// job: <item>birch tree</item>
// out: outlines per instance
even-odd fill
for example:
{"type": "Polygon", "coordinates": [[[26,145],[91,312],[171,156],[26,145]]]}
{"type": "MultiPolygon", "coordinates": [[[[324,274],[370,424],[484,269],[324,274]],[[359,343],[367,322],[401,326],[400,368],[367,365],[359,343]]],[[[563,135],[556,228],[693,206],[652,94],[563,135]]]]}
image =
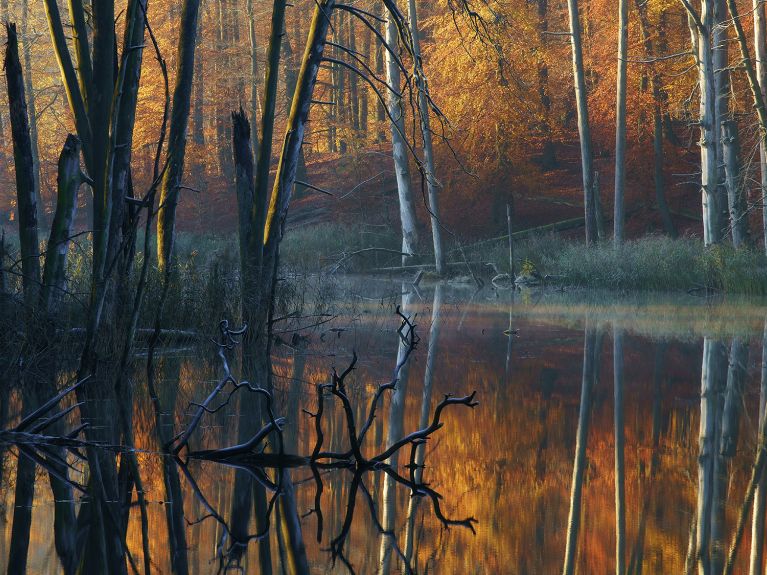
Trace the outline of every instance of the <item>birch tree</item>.
{"type": "MultiPolygon", "coordinates": [[[[388,113],[390,121],[393,159],[397,184],[402,232],[402,264],[407,265],[411,263],[418,252],[419,239],[409,163],[409,152],[405,139],[405,132],[404,111],[401,91],[401,73],[397,57],[393,52],[399,45],[399,30],[390,9],[386,17],[386,42],[391,49],[385,50],[386,68],[386,81],[388,85],[387,98],[388,113]]],[[[396,7],[396,0],[392,0],[392,4],[396,7]]]]}
{"type": "Polygon", "coordinates": [[[578,0],[567,0],[568,9],[574,83],[577,111],[581,158],[581,165],[584,195],[586,242],[587,246],[596,242],[598,238],[594,182],[593,157],[592,142],[589,122],[588,103],[588,97],[585,76],[578,0]]]}
{"type": "Polygon", "coordinates": [[[616,246],[623,242],[624,228],[625,165],[626,147],[626,84],[628,45],[628,0],[619,0],[618,47],[618,65],[616,95],[616,130],[615,163],[614,214],[614,241],[616,246]]]}
{"type": "Polygon", "coordinates": [[[698,71],[699,101],[699,114],[701,162],[701,187],[704,240],[706,246],[719,243],[722,239],[721,208],[719,197],[719,168],[717,154],[720,142],[720,129],[717,119],[717,88],[712,45],[715,20],[714,7],[716,0],[701,0],[700,11],[696,10],[688,0],[681,0],[687,11],[695,60],[698,71]]]}
{"type": "Polygon", "coordinates": [[[445,265],[441,234],[439,214],[439,184],[436,175],[432,135],[430,123],[430,99],[427,81],[423,70],[421,54],[420,37],[416,0],[409,0],[409,18],[413,57],[415,62],[414,71],[418,93],[418,101],[423,148],[426,180],[436,269],[437,274],[443,275],[445,271],[445,265]]]}

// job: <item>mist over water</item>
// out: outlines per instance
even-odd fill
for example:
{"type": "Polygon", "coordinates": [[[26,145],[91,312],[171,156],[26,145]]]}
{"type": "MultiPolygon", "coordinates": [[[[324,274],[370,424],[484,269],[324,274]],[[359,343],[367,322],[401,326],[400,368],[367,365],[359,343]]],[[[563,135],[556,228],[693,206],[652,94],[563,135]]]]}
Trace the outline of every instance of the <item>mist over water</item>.
{"type": "MultiPolygon", "coordinates": [[[[442,496],[439,509],[447,520],[476,519],[472,529],[458,525],[446,529],[429,497],[411,497],[411,491],[382,471],[370,471],[360,478],[368,497],[348,469],[320,470],[322,489],[317,510],[317,480],[306,465],[291,470],[296,506],[311,572],[348,573],[348,567],[331,556],[331,541],[348,529],[342,552],[357,573],[405,573],[405,560],[416,573],[561,573],[570,548],[574,573],[604,573],[615,569],[616,551],[614,332],[622,333],[623,366],[622,391],[625,532],[621,536],[630,573],[683,573],[690,560],[690,539],[707,546],[704,560],[719,571],[729,550],[750,477],[758,438],[763,327],[766,310],[762,302],[645,295],[624,299],[588,293],[473,291],[449,285],[414,287],[408,283],[352,278],[342,281],[334,306],[341,315],[320,326],[292,331],[275,326],[274,373],[276,414],[285,417],[285,452],[308,456],[315,446],[316,385],[349,367],[354,351],[360,359],[345,384],[358,421],[364,421],[370,399],[379,385],[389,381],[403,351],[396,306],[413,321],[420,339],[394,391],[386,397],[366,437],[363,448],[369,456],[383,452],[394,440],[427,425],[444,394],[467,395],[476,390],[477,408],[450,407],[442,418],[443,425],[417,454],[406,448],[391,464],[403,477],[410,477],[412,461],[425,463],[422,480],[442,496]],[[715,447],[703,454],[701,435],[715,447]],[[357,504],[349,514],[351,492],[357,504]],[[715,474],[705,470],[708,457],[715,474]]],[[[190,460],[181,476],[191,573],[216,573],[220,567],[216,552],[226,529],[205,504],[229,516],[235,469],[215,462],[190,460]]],[[[220,378],[222,366],[213,345],[204,343],[163,349],[158,387],[163,405],[175,405],[174,414],[164,419],[178,431],[220,378]]],[[[161,462],[140,360],[133,375],[135,444],[147,499],[151,558],[157,572],[170,572],[166,524],[164,495],[161,462]]],[[[47,475],[38,469],[28,566],[28,573],[61,573],[52,538],[54,507],[47,475]]],[[[193,451],[237,444],[237,399],[206,417],[189,445],[193,451]]],[[[12,529],[16,447],[5,452],[0,566],[6,564],[12,529]]],[[[326,450],[346,450],[346,417],[340,404],[326,402],[323,426],[326,450]]],[[[142,564],[140,514],[132,513],[126,539],[135,562],[142,564]]],[[[281,531],[272,527],[272,562],[276,573],[290,563],[281,531]]],[[[733,572],[748,573],[751,525],[750,514],[733,572]]],[[[253,540],[242,555],[245,572],[258,572],[259,544],[253,540]]]]}

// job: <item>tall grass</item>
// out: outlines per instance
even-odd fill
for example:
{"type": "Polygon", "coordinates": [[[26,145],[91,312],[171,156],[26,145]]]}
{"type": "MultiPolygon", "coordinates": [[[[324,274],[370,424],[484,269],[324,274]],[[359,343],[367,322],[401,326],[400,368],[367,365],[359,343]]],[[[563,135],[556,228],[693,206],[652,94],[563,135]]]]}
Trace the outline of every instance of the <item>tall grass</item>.
{"type": "Polygon", "coordinates": [[[561,282],[567,285],[625,291],[649,290],[660,291],[683,291],[703,289],[753,295],[767,295],[767,257],[758,250],[737,250],[725,245],[707,248],[696,238],[671,239],[664,236],[649,236],[639,239],[627,241],[617,248],[611,243],[603,243],[587,249],[582,242],[564,242],[560,239],[537,238],[523,244],[520,256],[532,262],[541,273],[559,276],[561,282]]]}

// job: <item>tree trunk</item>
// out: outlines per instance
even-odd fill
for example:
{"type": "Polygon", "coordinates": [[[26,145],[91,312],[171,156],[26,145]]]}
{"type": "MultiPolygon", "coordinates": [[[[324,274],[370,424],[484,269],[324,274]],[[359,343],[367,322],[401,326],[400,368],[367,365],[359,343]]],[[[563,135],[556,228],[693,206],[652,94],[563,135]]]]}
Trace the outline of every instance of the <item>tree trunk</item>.
{"type": "Polygon", "coordinates": [[[733,117],[730,108],[730,93],[731,87],[729,61],[729,28],[727,18],[726,0],[714,0],[714,20],[712,38],[713,62],[716,102],[716,121],[715,128],[717,139],[716,157],[718,169],[717,176],[717,203],[719,210],[720,241],[725,240],[728,234],[729,213],[728,206],[728,193],[726,183],[723,143],[721,136],[723,132],[722,124],[733,117]]]}
{"type": "Polygon", "coordinates": [[[168,165],[161,185],[160,202],[157,224],[157,233],[158,265],[161,271],[173,263],[173,247],[175,239],[175,224],[179,190],[182,183],[186,145],[186,137],[189,117],[195,54],[199,0],[184,0],[178,48],[179,58],[178,70],[174,90],[168,144],[168,165]]]}
{"type": "MultiPolygon", "coordinates": [[[[654,187],[655,187],[656,203],[666,234],[673,238],[677,238],[677,231],[672,219],[666,199],[663,167],[664,163],[663,140],[663,112],[662,107],[666,96],[661,84],[661,78],[658,69],[658,64],[655,60],[655,47],[650,32],[650,23],[647,11],[647,3],[640,0],[635,0],[646,59],[653,61],[650,82],[653,95],[653,125],[654,187]]],[[[662,14],[658,29],[659,42],[662,46],[665,33],[662,14]]]]}
{"type": "MultiPolygon", "coordinates": [[[[411,178],[409,164],[408,149],[405,139],[404,109],[400,92],[401,86],[401,77],[399,65],[388,49],[385,54],[386,62],[386,77],[387,83],[392,89],[387,90],[388,110],[391,123],[392,149],[399,199],[400,214],[402,230],[402,253],[411,255],[402,255],[402,265],[412,264],[418,251],[419,242],[415,206],[411,184],[411,178]]],[[[388,13],[386,27],[386,40],[388,45],[394,49],[399,45],[398,28],[393,17],[388,13]]]]}
{"type": "Polygon", "coordinates": [[[586,241],[588,247],[598,240],[593,180],[593,154],[588,112],[588,99],[582,50],[581,33],[578,4],[578,0],[568,0],[568,6],[574,80],[578,122],[581,156],[582,180],[583,178],[586,241]]]}
{"type": "Polygon", "coordinates": [[[698,485],[694,556],[702,574],[711,574],[712,546],[714,503],[719,439],[719,416],[722,412],[719,408],[719,398],[724,388],[723,381],[726,351],[722,343],[708,337],[704,339],[701,384],[701,409],[699,430],[698,485]]]}
{"type": "MultiPolygon", "coordinates": [[[[444,286],[442,282],[438,282],[435,286],[432,304],[432,313],[428,341],[428,346],[421,403],[421,409],[418,429],[423,429],[428,426],[431,412],[431,402],[436,364],[436,359],[438,355],[440,335],[442,324],[442,303],[444,286]]],[[[412,564],[412,559],[415,553],[416,545],[416,527],[417,511],[422,498],[416,497],[411,497],[408,502],[407,523],[404,553],[408,564],[412,564]]],[[[425,445],[421,445],[416,448],[415,463],[417,467],[414,473],[416,483],[420,483],[423,478],[423,468],[426,452],[425,445]]]]}
{"type": "Polygon", "coordinates": [[[616,575],[624,575],[626,570],[625,555],[626,521],[625,482],[624,449],[625,441],[623,397],[624,381],[624,362],[623,345],[624,335],[622,329],[614,324],[613,329],[614,396],[614,423],[615,453],[615,502],[616,524],[616,575]]]}
{"type": "MultiPolygon", "coordinates": [[[[762,101],[767,100],[767,21],[765,17],[765,6],[763,0],[753,0],[755,58],[756,62],[755,71],[762,101]]],[[[763,205],[762,212],[763,217],[762,222],[764,240],[764,248],[767,252],[767,143],[763,137],[760,141],[760,174],[761,192],[760,197],[763,205]]],[[[761,565],[758,570],[761,574],[761,565]]]]}
{"type": "Polygon", "coordinates": [[[626,83],[628,48],[628,0],[619,0],[618,47],[618,65],[616,93],[616,131],[615,164],[614,213],[614,242],[617,247],[624,239],[624,215],[626,146],[626,83]]]}
{"type": "MultiPolygon", "coordinates": [[[[540,101],[543,112],[542,129],[544,139],[542,161],[542,166],[545,172],[556,168],[557,164],[556,152],[551,133],[551,98],[549,94],[549,70],[544,56],[538,56],[538,88],[540,101]]],[[[537,0],[537,9],[539,33],[539,42],[543,53],[548,48],[548,0],[537,0]]]]}
{"type": "Polygon", "coordinates": [[[77,206],[77,198],[82,179],[82,173],[80,169],[80,143],[76,136],[69,134],[58,160],[58,172],[57,181],[58,185],[56,209],[47,245],[41,296],[41,306],[48,314],[52,314],[65,291],[66,281],[66,265],[68,252],[77,206]]]}
{"type": "Polygon", "coordinates": [[[740,160],[740,149],[737,126],[733,119],[729,119],[722,122],[722,132],[721,136],[725,173],[730,225],[734,248],[750,247],[751,239],[748,217],[748,210],[746,194],[743,183],[743,175],[740,160]]]}
{"type": "MultiPolygon", "coordinates": [[[[764,571],[763,558],[765,530],[765,513],[767,509],[767,473],[762,473],[754,494],[752,521],[749,575],[762,575],[764,571]]],[[[764,429],[764,419],[767,415],[767,318],[764,325],[762,341],[761,376],[759,406],[759,412],[758,429],[764,429]]]]}
{"type": "Polygon", "coordinates": [[[32,154],[34,165],[35,184],[38,222],[43,228],[47,228],[48,224],[40,184],[40,170],[36,97],[33,86],[32,74],[31,35],[28,29],[29,11],[29,0],[23,0],[22,7],[22,14],[21,33],[23,49],[25,91],[27,98],[32,154]]]}
{"type": "Polygon", "coordinates": [[[250,89],[250,126],[252,127],[251,134],[252,139],[251,144],[255,157],[259,157],[258,120],[258,114],[260,107],[258,87],[260,81],[258,67],[257,39],[256,32],[256,26],[253,0],[247,0],[248,26],[251,68],[250,89]]]}
{"type": "Polygon", "coordinates": [[[443,275],[445,271],[445,261],[442,244],[440,214],[438,198],[440,185],[436,177],[436,172],[430,119],[429,90],[422,63],[416,0],[409,0],[409,16],[413,50],[413,56],[416,63],[416,84],[418,91],[418,100],[421,131],[423,142],[424,161],[426,172],[426,179],[436,270],[437,274],[443,275]]]}
{"type": "MultiPolygon", "coordinates": [[[[205,144],[205,90],[203,58],[203,53],[199,48],[203,40],[203,22],[204,18],[200,15],[197,36],[197,40],[198,48],[195,53],[195,68],[193,76],[194,88],[194,110],[192,139],[194,143],[198,148],[202,149],[205,144]]],[[[201,173],[204,174],[205,170],[204,158],[200,158],[203,163],[201,173]]]]}
{"type": "Polygon", "coordinates": [[[570,497],[570,503],[567,526],[567,535],[563,571],[563,575],[573,575],[576,570],[575,564],[581,513],[581,500],[584,477],[587,465],[586,453],[592,398],[592,391],[598,367],[595,363],[599,353],[597,346],[600,339],[594,326],[589,324],[587,319],[584,338],[583,372],[578,422],[570,497]]]}
{"type": "MultiPolygon", "coordinates": [[[[390,400],[386,444],[387,448],[404,437],[404,421],[410,365],[407,361],[408,343],[398,335],[397,339],[398,343],[396,361],[395,365],[402,366],[399,371],[396,386],[390,400]]],[[[397,506],[397,484],[393,478],[387,476],[384,480],[381,524],[385,532],[393,533],[397,524],[396,516],[397,506]]],[[[388,575],[391,571],[391,562],[393,550],[391,537],[382,533],[380,545],[378,571],[379,575],[388,575]]],[[[406,316],[412,312],[413,300],[416,292],[407,290],[407,286],[402,284],[402,299],[401,312],[406,316]]],[[[399,454],[397,451],[387,462],[393,469],[398,469],[399,454]]]]}
{"type": "Polygon", "coordinates": [[[702,210],[704,229],[704,242],[706,246],[719,243],[721,239],[720,208],[718,200],[718,171],[717,154],[719,135],[716,112],[717,108],[716,81],[711,43],[714,18],[713,0],[701,0],[700,25],[691,21],[691,29],[697,54],[698,77],[700,97],[699,116],[700,129],[702,210]]]}
{"type": "MultiPolygon", "coordinates": [[[[286,34],[284,35],[283,49],[285,53],[285,79],[286,89],[287,109],[290,110],[296,89],[300,64],[297,60],[296,55],[286,34]]],[[[307,182],[307,171],[303,145],[299,157],[299,161],[297,169],[296,181],[307,182]]],[[[306,190],[305,186],[297,183],[295,193],[300,195],[306,190]]],[[[298,29],[295,34],[298,38],[298,29]]]]}
{"type": "Polygon", "coordinates": [[[22,276],[25,307],[28,314],[32,314],[37,302],[40,282],[40,261],[35,183],[33,155],[27,111],[23,74],[19,58],[18,42],[15,24],[7,23],[6,28],[8,38],[4,65],[6,74],[12,133],[16,179],[20,250],[22,261],[22,276]]]}

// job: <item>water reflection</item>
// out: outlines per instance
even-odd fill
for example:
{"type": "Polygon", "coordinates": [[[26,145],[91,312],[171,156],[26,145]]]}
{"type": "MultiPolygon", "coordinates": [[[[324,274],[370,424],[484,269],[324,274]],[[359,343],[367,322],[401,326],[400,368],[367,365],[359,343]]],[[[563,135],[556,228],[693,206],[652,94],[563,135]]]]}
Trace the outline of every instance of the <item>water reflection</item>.
{"type": "MultiPolygon", "coordinates": [[[[221,451],[254,439],[265,422],[248,420],[241,389],[227,406],[209,405],[178,457],[161,456],[161,443],[180,438],[222,377],[220,359],[211,346],[160,354],[156,383],[162,411],[158,420],[145,387],[145,368],[139,360],[133,378],[133,452],[116,447],[118,464],[134,457],[144,483],[119,503],[132,565],[139,571],[167,572],[213,573],[236,567],[252,572],[297,573],[573,573],[725,573],[764,573],[765,480],[754,471],[767,398],[764,308],[760,302],[721,302],[703,305],[695,299],[608,301],[602,295],[569,300],[558,294],[464,293],[448,285],[422,287],[420,294],[406,284],[381,282],[350,287],[340,318],[274,348],[274,420],[284,417],[281,451],[271,428],[245,458],[221,457],[221,451]],[[445,409],[443,427],[429,439],[389,452],[407,433],[428,427],[444,394],[474,391],[481,405],[475,409],[445,409]],[[394,314],[397,305],[415,324],[420,341],[412,352],[407,327],[394,314]],[[168,524],[184,532],[183,556],[173,563],[173,550],[182,547],[168,538],[168,524]],[[370,404],[382,384],[393,382],[371,419],[370,404]],[[176,471],[180,496],[167,498],[169,469],[176,471]],[[322,465],[310,465],[314,453],[344,455],[322,465]],[[328,368],[336,366],[349,406],[332,392],[341,389],[328,368]],[[257,510],[254,484],[264,491],[264,510],[257,510]],[[361,460],[356,459],[350,437],[361,438],[361,460]],[[237,475],[251,486],[240,502],[237,475]],[[359,359],[354,370],[343,376],[356,350],[359,359]],[[324,439],[317,452],[317,422],[324,439]],[[358,461],[375,462],[361,472],[358,461]],[[146,499],[144,522],[139,497],[146,499]]],[[[9,571],[23,554],[29,573],[67,573],[51,527],[71,510],[75,518],[89,508],[77,489],[91,480],[84,463],[66,446],[23,442],[2,433],[3,446],[21,458],[6,456],[2,474],[3,503],[0,571],[9,571]],[[69,495],[52,497],[51,472],[64,461],[69,495]],[[38,469],[36,483],[25,466],[38,469]]],[[[12,429],[45,398],[29,398],[14,389],[0,404],[9,410],[4,429],[12,429]]],[[[81,423],[74,408],[55,421],[61,436],[75,430],[81,423]]],[[[69,396],[44,418],[71,408],[76,398],[69,396]]],[[[64,386],[72,374],[61,366],[56,379],[64,386]]]]}

